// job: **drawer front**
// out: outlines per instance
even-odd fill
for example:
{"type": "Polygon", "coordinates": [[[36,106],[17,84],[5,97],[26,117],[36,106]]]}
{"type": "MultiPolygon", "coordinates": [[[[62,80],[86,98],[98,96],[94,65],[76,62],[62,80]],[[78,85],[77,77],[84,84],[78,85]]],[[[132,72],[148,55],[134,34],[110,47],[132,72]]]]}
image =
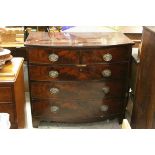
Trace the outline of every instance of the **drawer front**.
{"type": "Polygon", "coordinates": [[[15,118],[14,113],[15,115],[15,109],[13,108],[15,108],[13,104],[9,104],[3,103],[1,104],[0,105],[0,113],[8,113],[9,115],[10,122],[13,124],[14,122],[15,124],[15,118]]]}
{"type": "Polygon", "coordinates": [[[60,49],[44,48],[29,48],[28,53],[28,58],[30,63],[37,63],[54,64],[78,64],[79,62],[79,51],[75,49],[76,50],[72,49],[68,50],[69,49],[60,49]]]}
{"type": "Polygon", "coordinates": [[[89,98],[96,99],[101,99],[111,97],[124,97],[125,93],[125,85],[123,82],[119,81],[108,81],[106,82],[57,82],[53,83],[43,82],[32,82],[31,85],[31,97],[34,98],[46,99],[51,98],[56,98],[65,99],[69,98],[82,100],[83,99],[91,99],[89,98]]]}
{"type": "Polygon", "coordinates": [[[131,48],[130,48],[127,46],[120,46],[122,47],[117,47],[101,49],[89,49],[83,50],[82,54],[81,55],[82,62],[83,64],[100,63],[118,62],[124,61],[128,61],[131,55],[131,48]]]}
{"type": "Polygon", "coordinates": [[[128,67],[128,63],[123,63],[121,64],[112,64],[114,65],[107,64],[101,65],[103,64],[94,65],[90,65],[82,67],[78,66],[70,65],[72,66],[55,66],[57,65],[53,66],[37,65],[38,66],[33,65],[29,66],[30,80],[50,81],[65,80],[65,81],[74,80],[93,80],[112,79],[120,79],[125,78],[127,77],[128,67]]]}
{"type": "Polygon", "coordinates": [[[32,105],[32,113],[34,117],[40,117],[41,120],[51,121],[64,122],[80,122],[88,120],[91,121],[92,118],[99,118],[107,117],[112,115],[116,115],[121,113],[123,103],[122,100],[116,99],[109,99],[107,100],[85,100],[81,101],[77,100],[47,100],[33,100],[32,105]]]}
{"type": "Polygon", "coordinates": [[[11,102],[12,100],[12,94],[11,87],[0,87],[0,105],[2,101],[3,102],[11,102]]]}

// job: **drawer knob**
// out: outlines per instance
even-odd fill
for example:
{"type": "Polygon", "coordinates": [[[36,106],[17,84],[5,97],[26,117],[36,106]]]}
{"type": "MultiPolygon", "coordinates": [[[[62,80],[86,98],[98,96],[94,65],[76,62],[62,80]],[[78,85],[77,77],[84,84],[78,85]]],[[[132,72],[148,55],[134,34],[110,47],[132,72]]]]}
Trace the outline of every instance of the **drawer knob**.
{"type": "Polygon", "coordinates": [[[57,88],[51,88],[50,91],[51,94],[55,94],[59,93],[59,89],[57,88]]]}
{"type": "Polygon", "coordinates": [[[59,107],[57,106],[51,106],[50,110],[52,111],[50,112],[55,112],[59,111],[59,107]]]}
{"type": "Polygon", "coordinates": [[[108,111],[108,105],[102,105],[100,108],[100,110],[104,112],[108,111]]]}
{"type": "Polygon", "coordinates": [[[111,70],[107,69],[103,70],[102,73],[103,77],[110,77],[111,75],[111,70]]]}
{"type": "Polygon", "coordinates": [[[108,87],[103,87],[102,89],[105,94],[108,94],[110,92],[110,88],[108,87]]]}
{"type": "Polygon", "coordinates": [[[49,73],[49,77],[53,78],[57,78],[59,74],[58,71],[50,71],[49,73]]]}
{"type": "Polygon", "coordinates": [[[58,55],[53,53],[54,54],[50,54],[49,57],[48,57],[51,62],[55,62],[58,61],[59,57],[58,55]]]}
{"type": "Polygon", "coordinates": [[[107,62],[111,61],[112,59],[112,55],[108,53],[103,55],[103,60],[107,62]]]}

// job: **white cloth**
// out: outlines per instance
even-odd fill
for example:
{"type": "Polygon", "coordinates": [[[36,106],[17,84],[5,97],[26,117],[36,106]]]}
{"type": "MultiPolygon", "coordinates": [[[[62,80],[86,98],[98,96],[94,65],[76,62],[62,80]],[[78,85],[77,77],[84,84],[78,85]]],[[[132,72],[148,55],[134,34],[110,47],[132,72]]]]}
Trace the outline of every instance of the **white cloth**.
{"type": "Polygon", "coordinates": [[[0,113],[0,129],[9,129],[11,125],[9,119],[9,114],[7,113],[0,113]]]}

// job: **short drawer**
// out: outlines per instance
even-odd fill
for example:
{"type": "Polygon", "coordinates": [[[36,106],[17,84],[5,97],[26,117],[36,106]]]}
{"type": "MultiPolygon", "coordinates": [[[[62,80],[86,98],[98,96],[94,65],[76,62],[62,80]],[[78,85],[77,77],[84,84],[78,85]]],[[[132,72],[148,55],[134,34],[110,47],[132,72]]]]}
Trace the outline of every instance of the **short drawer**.
{"type": "Polygon", "coordinates": [[[90,121],[93,119],[108,117],[108,116],[120,114],[122,109],[123,101],[119,99],[96,100],[73,100],[67,99],[69,100],[33,100],[32,103],[32,113],[33,117],[39,117],[41,121],[42,120],[48,121],[65,122],[75,122],[90,121]]]}
{"type": "Polygon", "coordinates": [[[1,103],[0,106],[0,113],[8,113],[9,115],[10,121],[11,123],[15,123],[15,108],[13,104],[11,104],[1,103]]]}
{"type": "Polygon", "coordinates": [[[120,46],[116,47],[112,47],[100,49],[89,49],[81,50],[81,60],[83,64],[100,63],[118,62],[125,61],[129,61],[131,54],[131,48],[127,46],[120,46]]]}
{"type": "Polygon", "coordinates": [[[59,80],[63,81],[63,80],[67,81],[74,80],[93,80],[112,79],[123,79],[127,77],[128,69],[128,63],[124,63],[120,64],[98,64],[83,66],[78,66],[72,65],[68,66],[62,65],[54,65],[50,66],[40,65],[31,65],[29,66],[30,80],[49,81],[55,81],[59,80]]]}
{"type": "Polygon", "coordinates": [[[78,64],[79,62],[79,51],[75,49],[61,49],[45,48],[29,48],[28,51],[28,58],[30,63],[36,63],[53,64],[78,64]]]}
{"type": "Polygon", "coordinates": [[[3,102],[11,102],[12,100],[12,94],[11,87],[0,87],[0,105],[2,101],[3,102]]]}
{"type": "Polygon", "coordinates": [[[125,86],[124,82],[120,81],[108,81],[104,82],[57,82],[53,83],[45,82],[32,82],[31,85],[31,97],[34,98],[46,99],[55,98],[68,99],[66,98],[79,99],[91,99],[89,98],[96,99],[96,98],[101,99],[111,97],[124,97],[125,95],[125,86]]]}

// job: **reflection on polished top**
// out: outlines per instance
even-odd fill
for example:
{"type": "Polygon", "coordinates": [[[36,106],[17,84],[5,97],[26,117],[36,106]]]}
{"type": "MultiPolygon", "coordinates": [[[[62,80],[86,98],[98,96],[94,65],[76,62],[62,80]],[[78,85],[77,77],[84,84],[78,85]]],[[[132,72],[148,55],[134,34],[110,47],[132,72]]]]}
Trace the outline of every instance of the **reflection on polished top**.
{"type": "Polygon", "coordinates": [[[155,26],[148,26],[144,28],[146,28],[146,29],[153,32],[154,34],[155,32],[155,26]]]}
{"type": "Polygon", "coordinates": [[[23,44],[26,46],[43,46],[64,47],[64,46],[71,47],[77,47],[84,46],[88,47],[95,46],[109,46],[127,44],[134,44],[132,41],[123,34],[118,32],[77,32],[69,32],[71,33],[65,32],[54,32],[56,33],[48,32],[31,32],[28,37],[25,43],[23,44]]]}

